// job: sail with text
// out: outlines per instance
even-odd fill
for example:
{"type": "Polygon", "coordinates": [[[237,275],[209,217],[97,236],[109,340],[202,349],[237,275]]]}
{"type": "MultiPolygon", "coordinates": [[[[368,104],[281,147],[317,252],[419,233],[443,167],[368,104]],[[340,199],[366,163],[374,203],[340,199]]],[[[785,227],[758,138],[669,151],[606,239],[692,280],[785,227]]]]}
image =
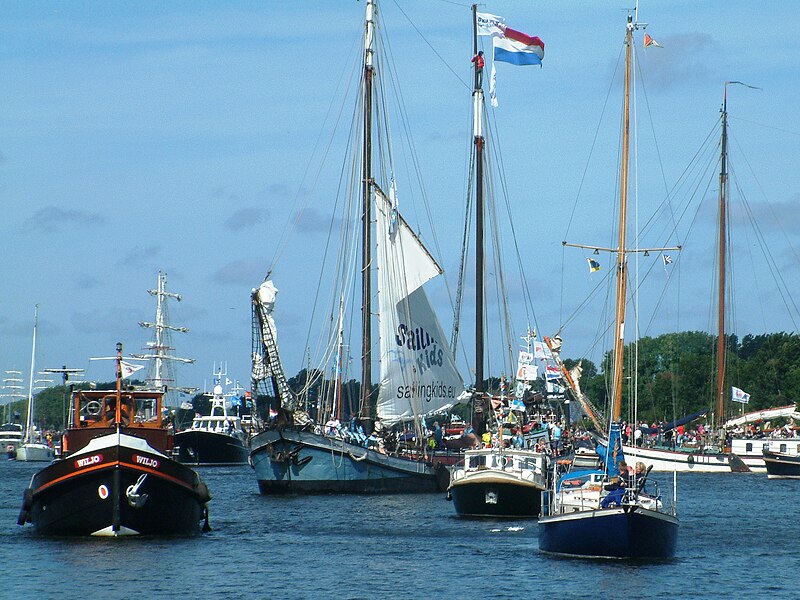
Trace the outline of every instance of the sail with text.
{"type": "Polygon", "coordinates": [[[443,331],[422,286],[442,272],[438,265],[409,226],[394,208],[391,200],[376,188],[375,200],[376,214],[380,347],[380,383],[377,406],[378,418],[387,425],[426,414],[443,411],[454,405],[464,389],[463,379],[459,373],[443,331]]]}

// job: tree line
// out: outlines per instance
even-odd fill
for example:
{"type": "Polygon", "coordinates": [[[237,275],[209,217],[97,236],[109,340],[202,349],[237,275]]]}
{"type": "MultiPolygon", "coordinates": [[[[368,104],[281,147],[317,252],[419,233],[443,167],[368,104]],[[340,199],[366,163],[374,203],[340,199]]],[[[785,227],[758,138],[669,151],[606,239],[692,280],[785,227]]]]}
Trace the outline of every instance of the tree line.
{"type": "MultiPolygon", "coordinates": [[[[634,371],[632,343],[626,347],[626,362],[623,369],[624,381],[635,382],[637,393],[625,392],[622,405],[623,418],[632,419],[634,398],[638,398],[638,418],[649,421],[669,421],[716,405],[716,336],[704,332],[690,331],[643,338],[638,341],[636,366],[634,371]]],[[[740,339],[734,335],[726,336],[725,391],[726,419],[742,410],[746,412],[795,403],[800,399],[800,335],[781,332],[756,335],[747,335],[740,339]],[[732,385],[750,394],[749,404],[742,406],[730,402],[732,385]]],[[[69,403],[67,386],[60,385],[45,389],[35,395],[35,421],[42,429],[62,429],[69,403]]],[[[605,354],[599,366],[588,360],[582,360],[581,388],[598,408],[605,412],[610,390],[611,351],[605,354]]],[[[318,412],[325,413],[324,401],[330,394],[333,384],[316,371],[303,369],[287,381],[295,394],[307,388],[307,394],[302,397],[312,417],[318,417],[318,412]],[[316,383],[307,387],[309,378],[316,383]]],[[[352,379],[342,383],[341,394],[343,419],[359,411],[360,381],[352,379]]],[[[10,414],[22,423],[26,421],[27,400],[20,400],[10,406],[10,414]]],[[[210,408],[209,400],[201,393],[191,398],[194,411],[206,414],[210,408]]],[[[485,383],[489,393],[499,394],[501,378],[490,377],[485,383]]],[[[256,400],[257,408],[265,415],[274,399],[259,396],[256,400]]],[[[97,389],[114,389],[114,382],[97,383],[97,389]]],[[[565,358],[565,366],[571,368],[579,361],[565,358]]],[[[544,382],[532,392],[544,394],[544,382]]],[[[143,384],[134,380],[131,385],[143,384]]]]}

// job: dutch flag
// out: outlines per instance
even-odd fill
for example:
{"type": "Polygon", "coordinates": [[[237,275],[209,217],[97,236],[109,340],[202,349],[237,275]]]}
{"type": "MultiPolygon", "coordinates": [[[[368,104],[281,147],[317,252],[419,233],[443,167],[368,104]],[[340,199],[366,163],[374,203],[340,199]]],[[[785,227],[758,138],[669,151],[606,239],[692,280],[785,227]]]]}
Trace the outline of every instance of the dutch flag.
{"type": "Polygon", "coordinates": [[[540,38],[535,36],[530,36],[521,32],[506,27],[504,31],[504,37],[493,37],[494,53],[494,60],[499,61],[506,62],[517,65],[541,65],[544,54],[544,44],[540,38]]]}

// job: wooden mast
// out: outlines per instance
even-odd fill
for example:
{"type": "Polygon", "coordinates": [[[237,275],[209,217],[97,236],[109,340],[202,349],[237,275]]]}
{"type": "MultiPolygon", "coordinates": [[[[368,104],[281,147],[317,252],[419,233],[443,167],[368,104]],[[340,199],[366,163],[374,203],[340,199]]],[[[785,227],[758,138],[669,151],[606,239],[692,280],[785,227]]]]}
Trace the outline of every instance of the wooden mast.
{"type": "Polygon", "coordinates": [[[717,356],[717,386],[716,423],[717,427],[721,427],[724,421],[725,379],[726,348],[725,331],[725,299],[726,277],[727,231],[727,172],[727,81],[725,87],[722,114],[721,154],[721,163],[719,179],[719,217],[718,294],[718,323],[717,356]]]}
{"type": "MultiPolygon", "coordinates": [[[[475,391],[479,401],[484,390],[484,228],[483,150],[485,145],[482,130],[482,114],[484,103],[482,84],[482,68],[475,59],[474,76],[473,107],[473,130],[475,150],[476,172],[476,182],[475,213],[476,217],[475,278],[475,391]]],[[[477,40],[477,5],[472,4],[473,20],[473,56],[477,56],[478,49],[477,40]]]]}
{"type": "Polygon", "coordinates": [[[372,326],[371,311],[371,221],[372,217],[371,201],[372,168],[371,161],[372,133],[371,129],[372,115],[372,94],[374,67],[373,61],[374,55],[374,15],[375,11],[374,0],[367,0],[365,23],[365,36],[363,82],[363,136],[362,159],[362,371],[360,404],[362,421],[366,421],[367,428],[370,432],[375,417],[371,399],[371,351],[372,341],[371,330],[372,326]]]}
{"type": "Polygon", "coordinates": [[[626,58],[622,150],[622,156],[620,188],[619,233],[617,253],[616,308],[614,354],[613,362],[612,415],[612,421],[619,421],[621,415],[624,349],[625,308],[626,302],[626,224],[629,148],[631,59],[634,27],[633,17],[629,15],[627,24],[626,41],[626,58]]]}

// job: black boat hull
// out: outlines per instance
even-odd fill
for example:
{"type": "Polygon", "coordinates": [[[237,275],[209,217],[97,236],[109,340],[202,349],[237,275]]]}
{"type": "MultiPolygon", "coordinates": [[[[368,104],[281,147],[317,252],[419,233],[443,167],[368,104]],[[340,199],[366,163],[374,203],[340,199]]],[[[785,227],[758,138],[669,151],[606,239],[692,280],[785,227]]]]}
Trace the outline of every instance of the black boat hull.
{"type": "MultiPolygon", "coordinates": [[[[90,448],[53,463],[33,476],[30,487],[25,492],[19,523],[31,522],[38,534],[63,536],[182,535],[198,533],[207,514],[206,504],[210,497],[207,488],[194,471],[150,448],[140,440],[132,446],[109,442],[104,438],[95,441],[90,448]]],[[[118,435],[106,436],[116,440],[118,435]]]]}
{"type": "Polygon", "coordinates": [[[187,430],[175,434],[174,439],[175,454],[178,461],[185,464],[198,465],[221,465],[246,464],[248,459],[248,450],[242,440],[235,436],[222,433],[192,430],[187,430]]]}
{"type": "Polygon", "coordinates": [[[522,518],[538,518],[541,508],[541,488],[516,482],[484,481],[476,482],[453,483],[448,492],[453,502],[457,515],[465,517],[522,518]]]}
{"type": "Polygon", "coordinates": [[[791,455],[772,452],[764,450],[763,455],[768,478],[773,479],[800,479],[800,455],[791,455]]]}
{"type": "Polygon", "coordinates": [[[674,516],[636,506],[624,506],[613,508],[581,511],[541,517],[538,525],[539,549],[543,552],[571,556],[628,559],[668,559],[674,557],[677,543],[678,521],[674,516]]]}

